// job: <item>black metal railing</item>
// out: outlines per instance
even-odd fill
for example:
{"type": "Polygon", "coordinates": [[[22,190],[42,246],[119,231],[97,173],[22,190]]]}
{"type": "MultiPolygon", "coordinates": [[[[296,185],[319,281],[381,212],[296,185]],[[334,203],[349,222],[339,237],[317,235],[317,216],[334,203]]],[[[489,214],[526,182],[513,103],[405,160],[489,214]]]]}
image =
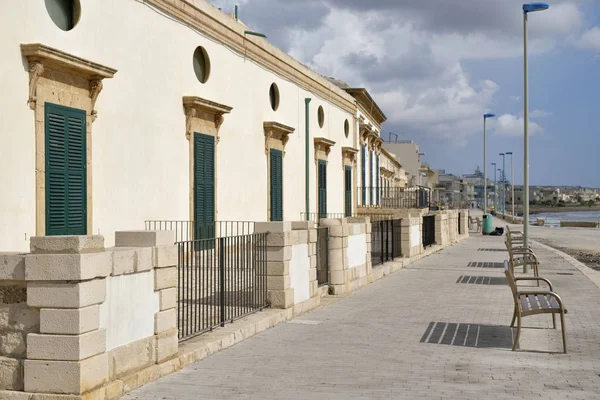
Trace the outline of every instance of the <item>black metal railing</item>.
{"type": "Polygon", "coordinates": [[[319,223],[320,220],[325,219],[338,219],[351,217],[352,216],[348,216],[344,213],[308,213],[302,212],[301,215],[300,220],[303,221],[309,221],[317,223],[319,223]]]}
{"type": "Polygon", "coordinates": [[[317,280],[319,286],[323,286],[329,283],[329,227],[319,227],[317,230],[316,258],[317,280]]]}
{"type": "Polygon", "coordinates": [[[257,234],[178,242],[178,278],[177,297],[178,303],[177,320],[180,339],[187,339],[231,322],[251,313],[259,311],[268,306],[267,297],[266,233],[257,234]]]}
{"type": "Polygon", "coordinates": [[[211,223],[197,224],[193,221],[173,220],[145,220],[145,230],[171,230],[175,232],[175,242],[179,242],[204,239],[211,239],[217,237],[227,237],[254,234],[255,223],[251,221],[216,221],[211,223]]]}
{"type": "Polygon", "coordinates": [[[402,256],[401,247],[401,219],[387,219],[389,220],[371,221],[371,260],[373,266],[382,264],[386,262],[402,256]]]}
{"type": "MultiPolygon", "coordinates": [[[[391,209],[421,209],[429,207],[430,197],[430,189],[423,187],[400,188],[396,187],[389,188],[383,187],[358,187],[358,207],[377,207],[391,209]],[[379,201],[369,202],[370,197],[366,195],[366,202],[361,201],[364,200],[363,193],[379,192],[379,201]]],[[[377,199],[377,196],[373,196],[373,199],[377,199]]]]}
{"type": "Polygon", "coordinates": [[[435,216],[424,216],[422,224],[422,239],[423,247],[427,247],[431,246],[435,244],[435,216]]]}

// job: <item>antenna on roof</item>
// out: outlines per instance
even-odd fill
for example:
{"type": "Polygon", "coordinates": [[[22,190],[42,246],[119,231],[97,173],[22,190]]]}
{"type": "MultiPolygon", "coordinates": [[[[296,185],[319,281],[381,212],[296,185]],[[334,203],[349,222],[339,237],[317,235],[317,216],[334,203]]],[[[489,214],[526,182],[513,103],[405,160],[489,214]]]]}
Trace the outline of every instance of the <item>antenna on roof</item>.
{"type": "Polygon", "coordinates": [[[398,135],[394,133],[390,132],[389,133],[389,140],[390,144],[392,142],[391,139],[392,135],[395,136],[395,141],[393,142],[397,142],[398,140],[398,135]]]}

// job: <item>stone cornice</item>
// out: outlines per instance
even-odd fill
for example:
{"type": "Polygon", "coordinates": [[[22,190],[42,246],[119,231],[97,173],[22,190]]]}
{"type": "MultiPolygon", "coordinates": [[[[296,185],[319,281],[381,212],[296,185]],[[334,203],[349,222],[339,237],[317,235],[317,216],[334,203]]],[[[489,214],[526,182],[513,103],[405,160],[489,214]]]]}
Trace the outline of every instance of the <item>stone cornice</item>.
{"type": "Polygon", "coordinates": [[[217,131],[216,142],[219,143],[219,137],[218,132],[224,120],[224,115],[231,112],[233,108],[231,107],[198,97],[192,96],[183,96],[183,105],[185,110],[186,120],[186,138],[189,140],[191,136],[191,128],[192,118],[193,118],[203,112],[212,115],[215,126],[217,131]]]}
{"type": "Polygon", "coordinates": [[[331,149],[335,144],[335,142],[326,138],[320,137],[315,137],[314,139],[315,151],[315,160],[317,160],[317,151],[321,150],[325,152],[326,155],[329,155],[331,149]]]}
{"type": "Polygon", "coordinates": [[[359,150],[356,149],[351,147],[342,147],[342,157],[348,159],[353,165],[356,160],[356,155],[358,154],[359,150]]]}
{"type": "Polygon", "coordinates": [[[228,47],[244,57],[248,58],[301,87],[329,101],[345,111],[354,114],[356,110],[353,97],[308,68],[264,39],[245,35],[245,27],[219,11],[209,6],[205,8],[185,0],[144,0],[149,4],[169,14],[210,38],[228,47]]]}
{"type": "Polygon", "coordinates": [[[102,79],[113,77],[117,70],[76,56],[54,48],[38,43],[32,43],[30,44],[21,44],[21,51],[23,56],[27,58],[29,65],[29,94],[28,103],[31,109],[35,110],[37,99],[37,87],[39,79],[44,73],[48,69],[66,73],[83,78],[89,81],[89,95],[91,99],[91,119],[93,123],[97,116],[97,111],[94,109],[96,101],[103,87],[102,79]]]}
{"type": "Polygon", "coordinates": [[[295,131],[295,128],[284,125],[274,121],[264,121],[263,125],[265,137],[265,153],[268,154],[270,148],[269,143],[271,139],[277,140],[281,141],[284,148],[287,143],[289,139],[289,135],[295,131]]]}

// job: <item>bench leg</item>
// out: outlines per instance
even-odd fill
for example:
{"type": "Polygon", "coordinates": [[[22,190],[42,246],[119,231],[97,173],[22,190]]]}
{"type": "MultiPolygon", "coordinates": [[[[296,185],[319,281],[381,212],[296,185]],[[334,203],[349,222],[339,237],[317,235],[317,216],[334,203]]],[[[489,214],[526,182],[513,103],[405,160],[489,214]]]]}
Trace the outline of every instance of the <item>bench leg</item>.
{"type": "Polygon", "coordinates": [[[511,328],[515,326],[514,325],[517,315],[517,307],[515,306],[513,311],[513,315],[512,320],[510,326],[511,328]]]}
{"type": "Polygon", "coordinates": [[[556,329],[556,317],[555,319],[556,314],[554,313],[552,313],[552,319],[553,325],[553,329],[556,329]]]}
{"type": "Polygon", "coordinates": [[[564,317],[564,313],[561,309],[560,317],[561,315],[561,325],[563,344],[563,350],[565,354],[567,353],[566,336],[565,324],[564,317]]]}
{"type": "Polygon", "coordinates": [[[512,351],[515,351],[518,346],[519,342],[520,335],[521,329],[521,318],[520,314],[517,314],[517,333],[514,342],[513,346],[512,351]]]}

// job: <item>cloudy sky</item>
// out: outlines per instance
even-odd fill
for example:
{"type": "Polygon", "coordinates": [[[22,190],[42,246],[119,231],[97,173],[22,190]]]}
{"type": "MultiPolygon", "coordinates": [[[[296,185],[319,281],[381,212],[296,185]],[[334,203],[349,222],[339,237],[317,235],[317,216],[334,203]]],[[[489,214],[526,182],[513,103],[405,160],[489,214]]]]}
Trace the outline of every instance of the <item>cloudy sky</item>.
{"type": "MultiPolygon", "coordinates": [[[[522,183],[523,159],[523,55],[522,0],[210,0],[229,13],[238,3],[240,19],[253,29],[266,34],[271,42],[320,73],[346,81],[353,87],[366,87],[389,118],[381,134],[387,140],[389,131],[398,134],[399,139],[412,139],[420,145],[432,167],[459,174],[467,173],[482,165],[482,114],[493,111],[499,117],[488,125],[488,161],[502,163],[499,152],[515,152],[515,182],[522,183]]],[[[530,178],[532,184],[600,186],[598,163],[600,159],[600,139],[595,118],[600,103],[600,0],[553,0],[549,10],[531,14],[529,19],[530,81],[530,178]]]]}

